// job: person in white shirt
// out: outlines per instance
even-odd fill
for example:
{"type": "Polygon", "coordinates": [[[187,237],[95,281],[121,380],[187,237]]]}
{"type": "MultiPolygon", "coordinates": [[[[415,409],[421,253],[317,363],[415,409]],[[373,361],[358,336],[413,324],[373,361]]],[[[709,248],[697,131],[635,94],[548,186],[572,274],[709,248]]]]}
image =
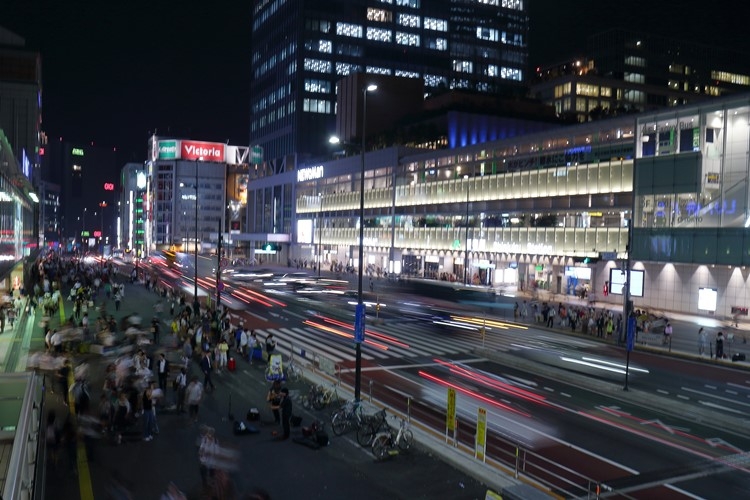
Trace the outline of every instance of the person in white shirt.
{"type": "Polygon", "coordinates": [[[199,410],[199,406],[203,397],[203,385],[199,382],[198,378],[194,376],[191,380],[189,385],[186,388],[185,397],[185,401],[188,405],[190,417],[196,422],[199,410]]]}

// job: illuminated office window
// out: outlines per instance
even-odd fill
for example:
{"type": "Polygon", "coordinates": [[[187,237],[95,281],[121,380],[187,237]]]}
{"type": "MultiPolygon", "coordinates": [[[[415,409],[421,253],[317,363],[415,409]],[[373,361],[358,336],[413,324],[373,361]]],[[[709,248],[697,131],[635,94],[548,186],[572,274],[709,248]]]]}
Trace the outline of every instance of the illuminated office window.
{"type": "Polygon", "coordinates": [[[420,28],[420,18],[418,15],[399,13],[397,20],[398,24],[408,27],[416,28],[420,28]]]}
{"type": "Polygon", "coordinates": [[[500,77],[503,79],[518,81],[523,81],[522,72],[520,69],[502,67],[500,71],[500,77]]]}
{"type": "Polygon", "coordinates": [[[425,17],[424,20],[424,28],[429,30],[444,31],[448,31],[448,22],[445,20],[435,18],[425,17]]]}
{"type": "Polygon", "coordinates": [[[497,29],[487,28],[481,27],[477,27],[476,34],[477,38],[484,40],[493,41],[499,41],[499,33],[497,29]]]}
{"type": "Polygon", "coordinates": [[[369,21],[382,22],[388,22],[392,21],[392,13],[388,10],[373,8],[367,8],[367,18],[369,21]]]}
{"type": "Polygon", "coordinates": [[[392,42],[392,31],[386,29],[371,27],[367,27],[366,38],[369,40],[384,42],[392,42]]]}
{"type": "Polygon", "coordinates": [[[375,74],[390,75],[392,71],[388,68],[379,67],[371,66],[367,66],[365,72],[369,74],[375,74]]]}
{"type": "Polygon", "coordinates": [[[304,63],[304,70],[309,71],[321,73],[330,73],[332,69],[332,64],[330,61],[322,60],[317,59],[305,58],[304,63]]]}
{"type": "Polygon", "coordinates": [[[397,44],[413,46],[420,46],[420,35],[413,33],[408,33],[396,32],[396,42],[397,44]]]}
{"type": "Polygon", "coordinates": [[[344,23],[340,22],[336,24],[336,33],[337,35],[353,37],[362,38],[363,32],[362,26],[354,24],[348,23],[344,23]]]}
{"type": "Polygon", "coordinates": [[[443,38],[425,37],[424,47],[431,49],[442,51],[446,51],[448,48],[448,43],[447,39],[443,38]]]}
{"type": "Polygon", "coordinates": [[[453,60],[453,70],[458,72],[462,72],[469,73],[473,72],[473,64],[471,61],[459,60],[453,60]]]}

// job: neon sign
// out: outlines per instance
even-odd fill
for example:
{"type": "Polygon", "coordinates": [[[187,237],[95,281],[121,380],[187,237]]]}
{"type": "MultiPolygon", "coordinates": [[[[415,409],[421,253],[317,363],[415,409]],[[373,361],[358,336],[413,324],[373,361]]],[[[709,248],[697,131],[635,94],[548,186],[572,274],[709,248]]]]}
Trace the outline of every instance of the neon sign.
{"type": "Polygon", "coordinates": [[[115,188],[113,183],[104,183],[104,190],[107,191],[114,191],[115,188]]]}
{"type": "Polygon", "coordinates": [[[301,169],[297,171],[297,182],[302,182],[319,179],[324,177],[324,167],[321,165],[312,167],[306,168],[301,169]]]}
{"type": "Polygon", "coordinates": [[[84,150],[81,148],[73,148],[71,152],[72,155],[75,156],[84,156],[84,150]]]}

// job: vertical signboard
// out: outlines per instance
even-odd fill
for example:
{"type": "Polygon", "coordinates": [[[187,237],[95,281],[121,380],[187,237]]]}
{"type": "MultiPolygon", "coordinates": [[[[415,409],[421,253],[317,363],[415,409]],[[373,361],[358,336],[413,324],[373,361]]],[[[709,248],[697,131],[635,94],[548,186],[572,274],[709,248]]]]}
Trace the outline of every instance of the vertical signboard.
{"type": "Polygon", "coordinates": [[[485,408],[479,407],[478,409],[475,444],[475,457],[485,462],[486,444],[486,435],[487,413],[485,408]]]}
{"type": "Polygon", "coordinates": [[[446,442],[450,433],[454,438],[454,445],[455,443],[456,419],[456,390],[452,388],[447,388],[447,400],[446,423],[446,442]]]}
{"type": "Polygon", "coordinates": [[[356,343],[360,343],[364,342],[365,332],[365,304],[357,304],[355,311],[355,324],[354,339],[356,343]]]}

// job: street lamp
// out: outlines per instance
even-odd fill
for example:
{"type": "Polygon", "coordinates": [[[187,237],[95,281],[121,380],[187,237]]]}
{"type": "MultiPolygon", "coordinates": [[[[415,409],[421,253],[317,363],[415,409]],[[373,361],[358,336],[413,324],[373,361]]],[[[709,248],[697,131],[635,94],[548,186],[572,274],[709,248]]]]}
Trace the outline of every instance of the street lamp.
{"type": "MultiPolygon", "coordinates": [[[[195,179],[194,183],[195,197],[195,229],[194,252],[194,289],[193,312],[194,316],[199,314],[198,283],[198,207],[198,162],[204,159],[201,157],[195,160],[195,179]]],[[[186,184],[180,183],[180,187],[186,187],[186,184]]]]}
{"type": "Polygon", "coordinates": [[[106,201],[101,201],[99,205],[101,209],[101,229],[100,238],[101,250],[102,258],[104,255],[104,226],[103,222],[104,208],[108,206],[107,205],[106,201]]]}
{"type": "Polygon", "coordinates": [[[194,291],[193,312],[194,316],[199,316],[198,283],[198,207],[198,163],[202,158],[195,159],[195,236],[194,259],[194,291]]]}
{"type": "Polygon", "coordinates": [[[323,197],[322,193],[318,193],[319,201],[318,234],[318,278],[322,277],[321,276],[322,252],[322,223],[323,201],[323,197]]]}
{"type": "Polygon", "coordinates": [[[363,276],[364,268],[363,264],[364,230],[364,206],[365,174],[366,129],[367,93],[377,91],[377,85],[373,84],[369,84],[362,89],[363,99],[363,104],[361,140],[362,142],[360,154],[361,160],[360,185],[360,203],[359,212],[360,226],[359,230],[358,267],[359,274],[358,279],[358,301],[355,319],[355,382],[354,397],[355,401],[360,401],[361,389],[361,371],[362,367],[361,352],[361,344],[364,340],[365,326],[365,307],[363,301],[363,276]]]}
{"type": "Polygon", "coordinates": [[[469,197],[470,194],[469,189],[469,175],[464,175],[464,179],[467,184],[466,213],[465,241],[466,245],[466,250],[464,262],[464,285],[468,285],[467,277],[469,258],[469,197]]]}

